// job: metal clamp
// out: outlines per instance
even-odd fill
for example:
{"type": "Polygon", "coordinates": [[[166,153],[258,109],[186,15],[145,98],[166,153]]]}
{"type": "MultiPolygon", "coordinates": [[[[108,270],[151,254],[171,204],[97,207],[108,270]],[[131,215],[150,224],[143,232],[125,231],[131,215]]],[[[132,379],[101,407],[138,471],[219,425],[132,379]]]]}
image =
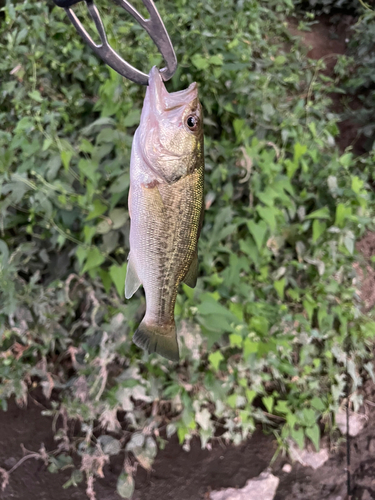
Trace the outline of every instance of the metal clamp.
{"type": "MultiPolygon", "coordinates": [[[[109,66],[121,75],[136,83],[144,85],[148,85],[148,75],[138,70],[128,63],[109,45],[103,23],[98,10],[93,0],[85,0],[88,9],[91,17],[94,22],[101,41],[100,45],[96,44],[81,23],[71,7],[82,0],[53,0],[57,6],[64,8],[70,20],[83,39],[100,58],[109,66]]],[[[144,28],[158,48],[165,61],[167,66],[161,69],[160,72],[164,81],[170,80],[177,68],[177,59],[170,39],[167,31],[153,1],[154,0],[142,0],[146,8],[150,15],[150,19],[144,19],[138,11],[126,0],[116,0],[116,2],[125,10],[144,28]]]]}

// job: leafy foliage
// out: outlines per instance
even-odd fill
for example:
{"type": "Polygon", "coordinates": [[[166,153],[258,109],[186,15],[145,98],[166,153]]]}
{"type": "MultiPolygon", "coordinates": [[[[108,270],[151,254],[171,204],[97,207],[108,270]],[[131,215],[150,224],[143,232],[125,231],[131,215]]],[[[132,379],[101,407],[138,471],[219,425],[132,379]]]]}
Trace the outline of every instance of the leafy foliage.
{"type": "Polygon", "coordinates": [[[342,76],[342,85],[348,95],[344,97],[345,111],[344,118],[350,118],[353,122],[358,124],[360,133],[365,137],[364,145],[367,150],[371,150],[375,140],[375,124],[374,120],[375,104],[375,80],[374,75],[371,69],[375,62],[374,26],[375,14],[375,10],[368,8],[363,11],[356,24],[353,27],[353,34],[350,45],[350,57],[343,63],[346,70],[342,76]],[[353,109],[352,102],[354,95],[358,104],[353,109]]]}
{"type": "Polygon", "coordinates": [[[294,2],[302,9],[305,10],[313,10],[318,13],[323,13],[327,14],[334,13],[339,11],[344,12],[349,12],[355,14],[361,7],[361,0],[298,0],[294,2]]]}
{"type": "MultiPolygon", "coordinates": [[[[156,356],[146,356],[130,340],[145,308],[141,291],[127,303],[123,298],[129,227],[127,204],[131,142],[140,114],[144,91],[103,66],[75,34],[63,11],[40,2],[6,4],[1,22],[0,48],[5,56],[0,62],[3,78],[0,84],[1,282],[0,325],[2,340],[0,355],[0,397],[4,410],[11,395],[24,402],[30,379],[36,377],[48,398],[54,388],[63,390],[47,414],[61,417],[62,427],[56,432],[61,454],[50,463],[54,471],[63,467],[72,450],[82,457],[81,473],[74,471],[69,486],[86,477],[89,492],[110,456],[125,448],[124,471],[118,479],[118,491],[124,498],[133,494],[133,461],[149,469],[158,448],[165,444],[159,433],[165,429],[167,438],[176,432],[187,450],[192,435],[199,435],[204,448],[220,429],[223,438],[238,444],[253,431],[256,421],[275,428],[275,420],[285,422],[279,429],[282,445],[291,437],[302,447],[307,437],[319,448],[320,420],[336,411],[344,394],[346,364],[352,379],[352,402],[359,405],[360,370],[369,355],[375,332],[374,323],[361,313],[355,269],[357,239],[372,227],[373,199],[368,182],[374,153],[356,159],[350,151],[340,154],[334,142],[338,132],[335,115],[327,111],[330,102],[326,92],[336,83],[319,74],[319,63],[307,59],[299,43],[286,30],[285,13],[294,9],[291,1],[250,2],[177,0],[157,3],[178,53],[179,69],[169,85],[170,91],[183,88],[197,80],[205,113],[206,151],[206,217],[200,241],[200,278],[194,291],[183,285],[176,307],[183,358],[177,366],[156,356]],[[68,429],[69,418],[81,422],[80,436],[72,436],[68,429]],[[97,440],[93,432],[99,422],[103,433],[97,440]]],[[[145,69],[162,63],[149,38],[126,15],[103,3],[100,7],[113,44],[128,61],[144,61],[145,69]]]]}

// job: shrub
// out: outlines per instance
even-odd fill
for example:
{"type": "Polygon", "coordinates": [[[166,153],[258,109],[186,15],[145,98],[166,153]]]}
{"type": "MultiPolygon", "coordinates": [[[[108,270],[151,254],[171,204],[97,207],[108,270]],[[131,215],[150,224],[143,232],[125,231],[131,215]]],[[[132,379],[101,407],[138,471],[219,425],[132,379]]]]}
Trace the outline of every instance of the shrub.
{"type": "Polygon", "coordinates": [[[347,58],[346,70],[342,77],[342,86],[347,93],[343,100],[346,105],[344,114],[344,118],[349,118],[353,121],[358,124],[359,130],[367,140],[364,145],[368,151],[372,149],[375,139],[375,124],[374,120],[375,106],[375,78],[372,70],[375,60],[374,27],[375,11],[368,8],[363,13],[353,27],[353,32],[348,53],[351,57],[347,58]],[[356,101],[356,106],[352,106],[353,96],[356,101]]]}
{"type": "MultiPolygon", "coordinates": [[[[51,472],[65,466],[72,451],[79,453],[89,486],[109,457],[125,447],[126,458],[117,489],[124,498],[131,495],[133,484],[130,457],[135,457],[143,467],[150,468],[158,446],[163,446],[162,430],[169,438],[175,431],[186,449],[193,434],[200,436],[204,448],[220,429],[224,439],[237,443],[247,438],[258,421],[276,429],[275,420],[285,422],[279,429],[282,447],[290,436],[303,446],[306,437],[319,447],[320,419],[328,424],[331,413],[336,411],[344,394],[347,367],[351,378],[351,401],[358,406],[362,366],[372,375],[369,357],[375,331],[373,323],[361,313],[354,263],[358,258],[354,244],[372,224],[373,198],[367,182],[373,156],[355,158],[350,152],[340,155],[336,147],[337,117],[328,110],[334,81],[320,74],[321,63],[308,60],[297,40],[289,35],[284,12],[293,10],[292,2],[239,2],[210,0],[205,2],[158,2],[177,52],[180,67],[168,88],[178,90],[197,80],[205,112],[206,152],[206,217],[199,245],[201,276],[194,291],[183,285],[176,306],[183,360],[176,366],[158,356],[148,356],[131,344],[131,337],[145,309],[141,291],[130,301],[123,301],[129,226],[127,203],[131,141],[139,119],[144,91],[101,65],[77,37],[62,11],[39,2],[6,5],[1,23],[0,46],[5,57],[0,61],[1,151],[1,289],[0,322],[1,333],[0,396],[4,410],[11,395],[24,402],[30,380],[38,380],[48,398],[54,388],[60,390],[47,414],[60,415],[64,424],[57,432],[61,454],[51,458],[51,472]],[[79,420],[85,441],[68,433],[67,419],[79,420]],[[94,426],[99,422],[103,433],[97,441],[94,437],[94,426]]],[[[112,41],[128,61],[145,61],[145,68],[161,62],[146,35],[124,15],[116,16],[113,8],[101,6],[112,41]]],[[[74,471],[69,485],[83,479],[78,471],[74,471]]]]}
{"type": "Polygon", "coordinates": [[[312,10],[319,14],[323,13],[328,14],[338,12],[346,12],[354,14],[358,12],[361,8],[361,0],[298,0],[294,3],[302,10],[312,10]]]}

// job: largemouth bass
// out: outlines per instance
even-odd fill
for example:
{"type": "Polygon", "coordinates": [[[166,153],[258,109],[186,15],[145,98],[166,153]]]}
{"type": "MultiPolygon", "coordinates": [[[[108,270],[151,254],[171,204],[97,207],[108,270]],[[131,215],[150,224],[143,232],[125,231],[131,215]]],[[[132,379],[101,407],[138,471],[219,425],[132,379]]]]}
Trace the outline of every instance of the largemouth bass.
{"type": "Polygon", "coordinates": [[[192,83],[187,89],[173,93],[168,93],[158,70],[155,66],[150,73],[140,123],[133,140],[130,170],[129,212],[131,220],[130,229],[130,248],[125,287],[125,298],[130,298],[142,283],[145,291],[146,301],[146,313],[133,338],[135,344],[151,353],[156,352],[171,360],[179,360],[179,352],[174,315],[174,309],[179,285],[182,281],[192,288],[196,285],[198,269],[197,245],[203,218],[204,161],[203,138],[203,119],[196,84],[192,83]]]}

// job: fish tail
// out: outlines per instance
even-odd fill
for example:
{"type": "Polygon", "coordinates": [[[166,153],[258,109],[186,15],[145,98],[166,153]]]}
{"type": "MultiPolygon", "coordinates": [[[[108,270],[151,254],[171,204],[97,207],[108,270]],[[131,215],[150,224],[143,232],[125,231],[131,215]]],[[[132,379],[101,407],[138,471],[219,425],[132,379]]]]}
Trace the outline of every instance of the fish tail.
{"type": "Polygon", "coordinates": [[[146,324],[144,319],[140,324],[133,337],[133,342],[139,347],[150,353],[154,353],[155,352],[164,357],[172,361],[179,361],[179,349],[177,339],[176,328],[174,323],[170,325],[162,325],[146,324]]]}

